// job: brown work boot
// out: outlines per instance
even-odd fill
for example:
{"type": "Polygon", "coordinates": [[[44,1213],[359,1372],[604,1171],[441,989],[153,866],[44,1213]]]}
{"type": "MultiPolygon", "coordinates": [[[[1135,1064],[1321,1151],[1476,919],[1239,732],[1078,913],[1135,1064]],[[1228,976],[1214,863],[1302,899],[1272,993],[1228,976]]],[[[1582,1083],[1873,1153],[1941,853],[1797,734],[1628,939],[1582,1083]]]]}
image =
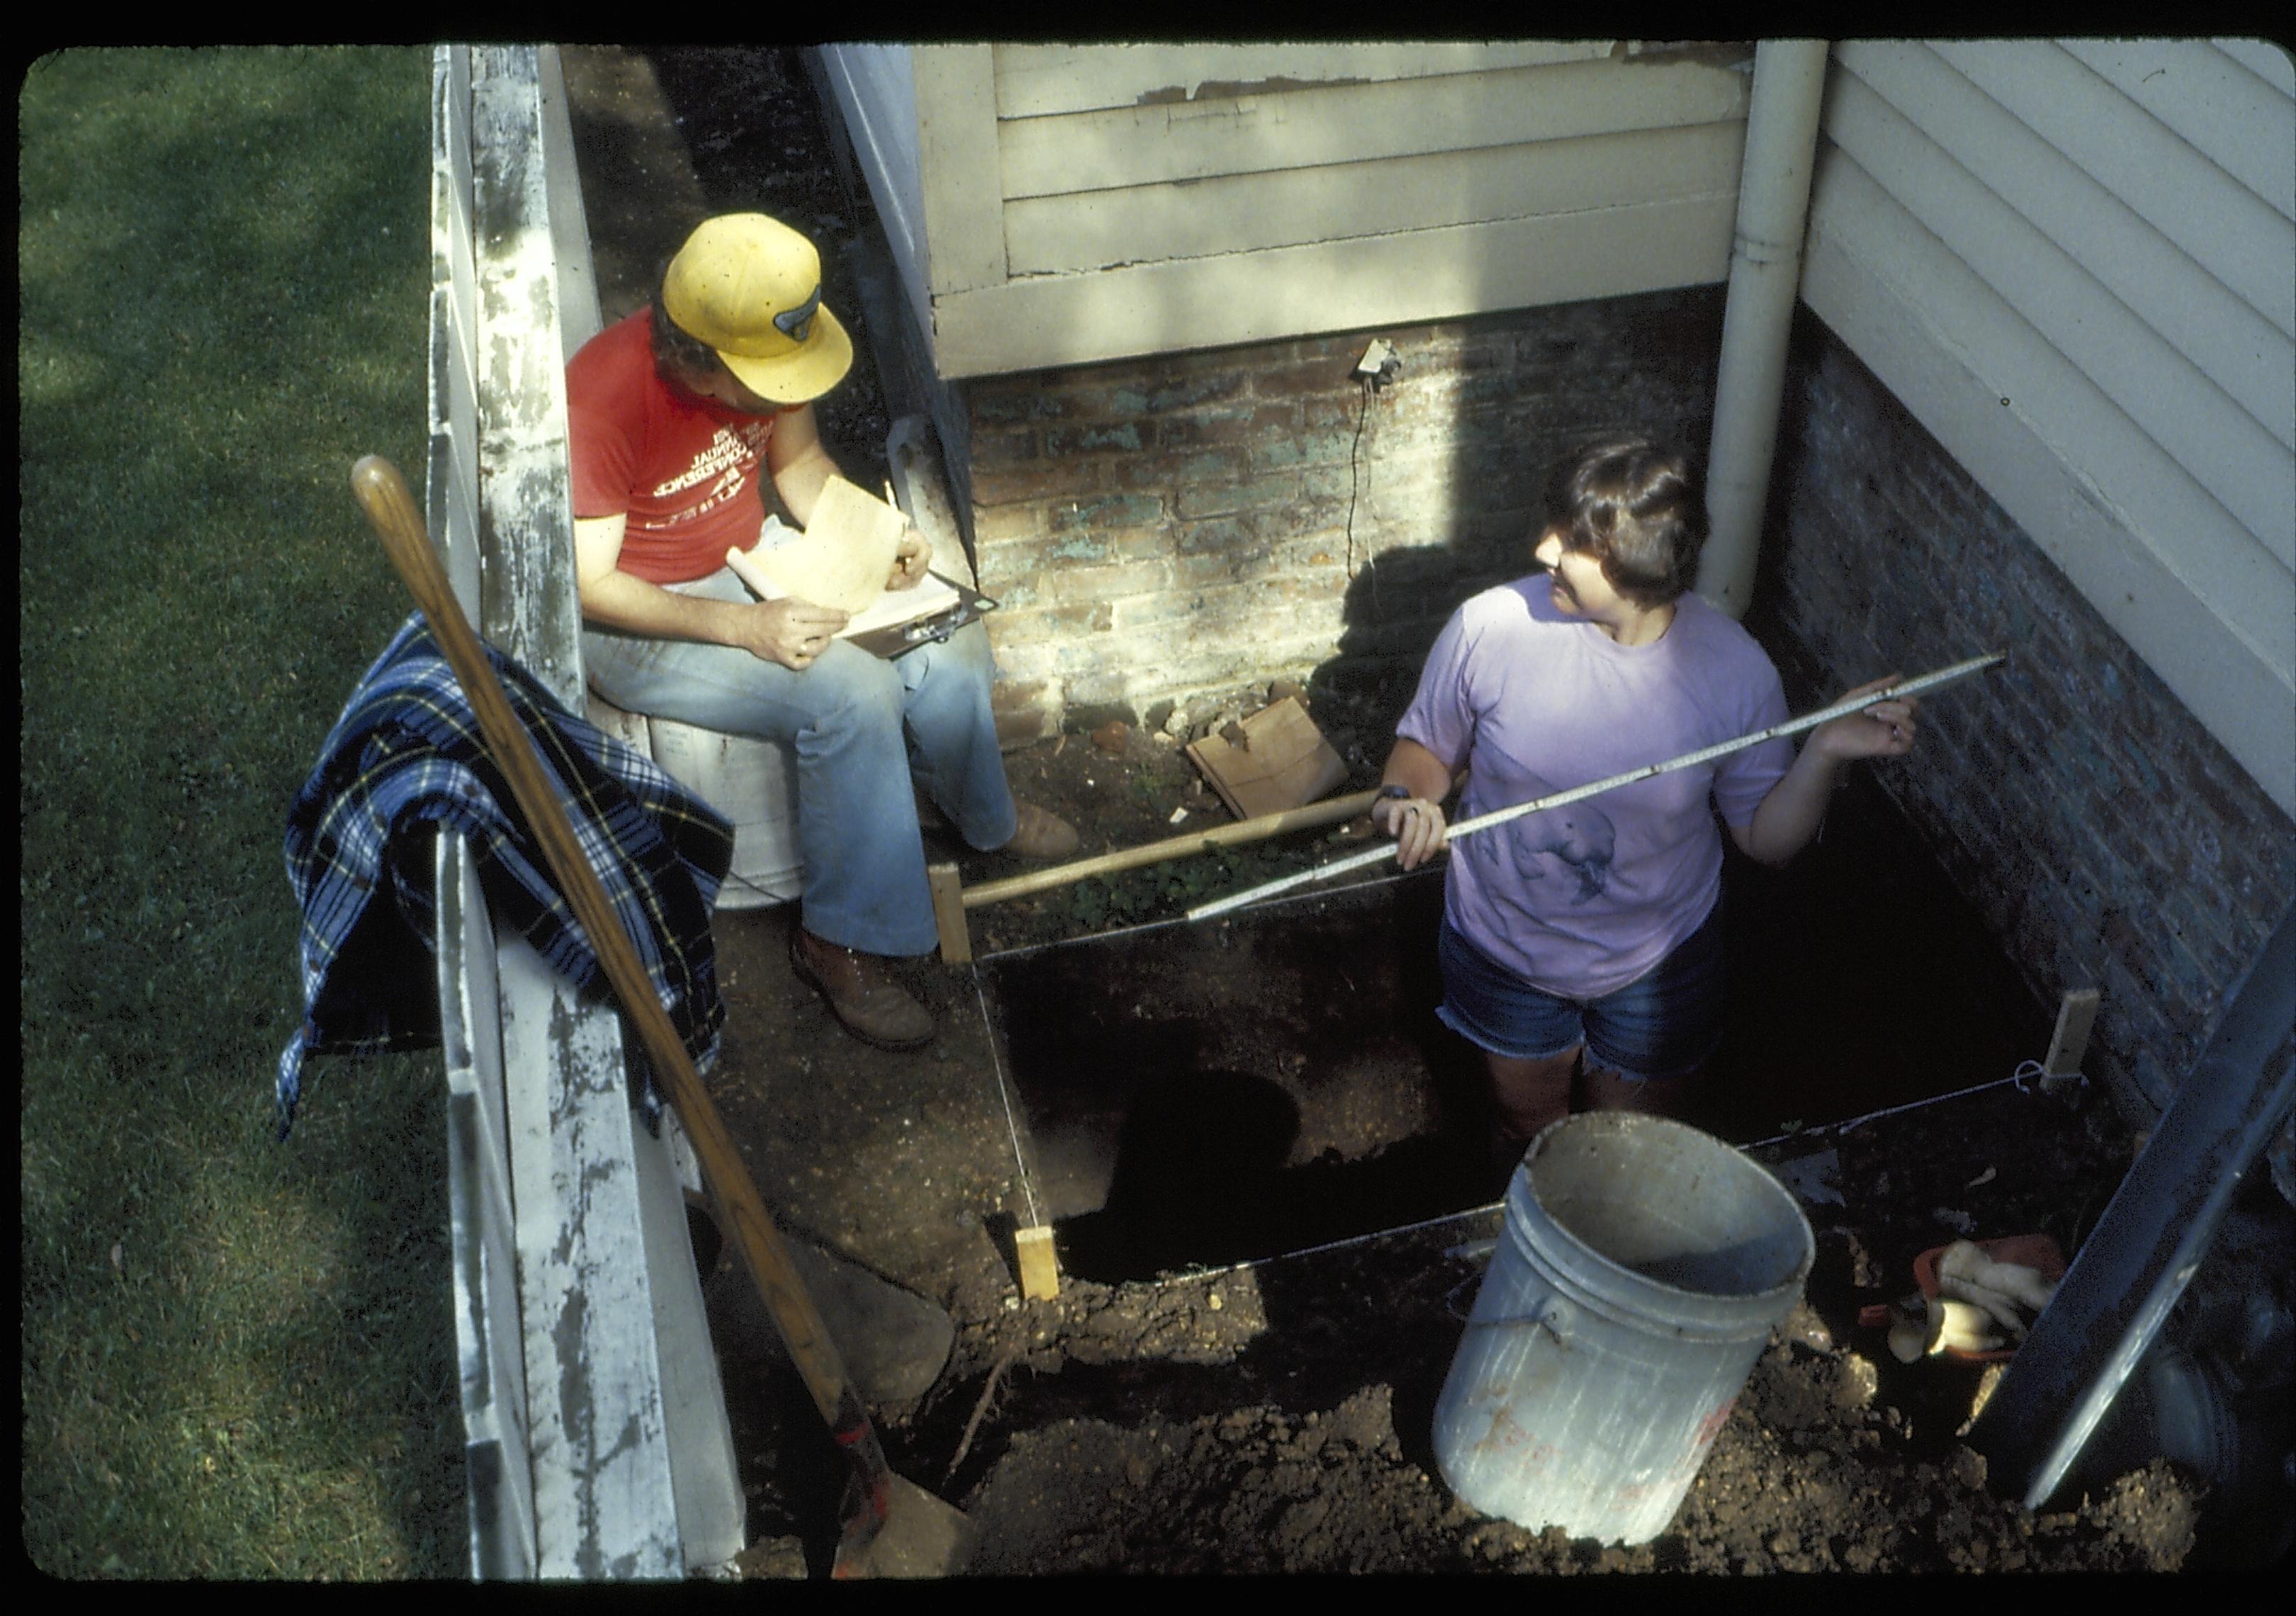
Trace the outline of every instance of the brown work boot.
{"type": "Polygon", "coordinates": [[[856,1038],[878,1047],[895,1050],[914,1049],[930,1041],[935,1030],[932,1014],[893,980],[882,958],[825,941],[800,927],[792,935],[789,954],[795,974],[820,993],[840,1022],[856,1038]]]}
{"type": "Polygon", "coordinates": [[[1080,842],[1077,831],[1060,817],[1032,804],[1016,803],[1018,825],[1015,833],[1002,849],[1034,861],[1047,862],[1068,857],[1076,851],[1080,842]]]}

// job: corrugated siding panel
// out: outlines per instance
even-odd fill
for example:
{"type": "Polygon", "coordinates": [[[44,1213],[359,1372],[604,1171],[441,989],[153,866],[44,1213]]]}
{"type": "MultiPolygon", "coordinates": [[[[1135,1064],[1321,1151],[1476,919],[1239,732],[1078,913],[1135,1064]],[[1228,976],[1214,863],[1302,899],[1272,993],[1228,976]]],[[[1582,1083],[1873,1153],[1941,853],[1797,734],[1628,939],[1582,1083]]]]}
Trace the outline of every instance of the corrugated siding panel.
{"type": "MultiPolygon", "coordinates": [[[[2296,802],[2296,457],[2290,449],[2295,354],[2269,286],[2296,287],[2296,236],[2284,196],[2276,207],[2177,131],[2216,144],[2225,131],[2215,111],[2185,108],[2168,86],[2220,89],[2237,65],[2226,53],[2158,62],[2095,49],[2103,73],[2057,45],[2013,42],[1997,45],[1850,44],[1838,48],[1815,194],[1807,299],[1994,493],[2285,808],[2296,802]],[[2120,80],[2148,84],[2142,105],[2120,80]]],[[[2240,67],[2251,98],[2250,141],[2296,141],[2296,103],[2240,67]]]]}

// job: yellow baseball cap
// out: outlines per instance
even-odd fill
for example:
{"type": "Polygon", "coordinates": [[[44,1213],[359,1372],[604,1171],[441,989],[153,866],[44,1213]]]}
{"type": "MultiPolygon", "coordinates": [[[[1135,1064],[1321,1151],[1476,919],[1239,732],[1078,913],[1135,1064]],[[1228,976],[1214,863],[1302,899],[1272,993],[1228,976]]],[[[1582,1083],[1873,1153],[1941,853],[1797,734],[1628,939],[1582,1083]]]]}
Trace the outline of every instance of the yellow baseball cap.
{"type": "Polygon", "coordinates": [[[796,404],[815,398],[832,389],[851,365],[852,346],[845,329],[821,303],[820,258],[816,248],[800,233],[762,213],[722,215],[704,221],[690,236],[668,265],[663,286],[664,308],[678,328],[716,350],[731,373],[756,395],[776,403],[796,404]]]}

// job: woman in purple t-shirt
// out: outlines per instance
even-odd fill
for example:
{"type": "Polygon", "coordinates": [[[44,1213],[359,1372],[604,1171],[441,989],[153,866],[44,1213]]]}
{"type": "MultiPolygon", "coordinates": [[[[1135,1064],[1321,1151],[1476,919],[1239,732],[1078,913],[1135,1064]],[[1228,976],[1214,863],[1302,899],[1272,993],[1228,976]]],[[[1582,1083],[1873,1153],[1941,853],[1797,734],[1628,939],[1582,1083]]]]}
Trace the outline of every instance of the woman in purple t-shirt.
{"type": "MultiPolygon", "coordinates": [[[[1511,1163],[1541,1128],[1576,1108],[1676,1112],[1719,1039],[1724,1003],[1718,914],[1722,852],[1715,810],[1741,849],[1763,865],[1783,865],[1815,837],[1841,766],[1856,758],[1902,756],[1914,743],[1917,701],[1882,702],[1814,729],[1799,756],[1784,738],[1499,825],[1462,841],[1448,867],[1439,953],[1446,990],[1439,1017],[1482,1050],[1493,1087],[1498,1147],[1511,1163]]],[[[1565,465],[1533,554],[1544,570],[1469,599],[1438,636],[1388,762],[1373,823],[1398,840],[1401,867],[1411,870],[1447,846],[1444,801],[1464,772],[1459,815],[1471,817],[1769,728],[1787,718],[1780,679],[1766,654],[1734,620],[1689,592],[1705,532],[1702,498],[1681,457],[1644,440],[1599,444],[1565,465]]]]}

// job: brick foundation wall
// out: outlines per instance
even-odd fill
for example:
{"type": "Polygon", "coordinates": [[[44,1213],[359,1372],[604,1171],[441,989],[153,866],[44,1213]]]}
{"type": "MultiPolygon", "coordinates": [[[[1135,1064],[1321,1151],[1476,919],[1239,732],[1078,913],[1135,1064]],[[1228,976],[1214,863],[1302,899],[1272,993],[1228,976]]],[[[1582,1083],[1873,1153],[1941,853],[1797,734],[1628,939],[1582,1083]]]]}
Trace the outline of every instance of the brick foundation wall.
{"type": "Polygon", "coordinates": [[[1702,455],[1709,431],[1723,293],[1708,288],[1530,310],[1497,317],[1191,353],[959,383],[973,540],[982,587],[1003,605],[989,619],[1000,669],[1000,714],[1010,739],[1117,716],[1144,723],[1280,676],[1334,686],[1408,686],[1443,619],[1472,592],[1529,570],[1527,535],[1548,467],[1574,444],[1607,431],[1650,431],[1702,455]],[[1388,340],[1402,362],[1398,377],[1367,401],[1352,369],[1373,336],[1388,340]]]}
{"type": "MultiPolygon", "coordinates": [[[[1930,701],[1915,766],[1879,771],[1892,796],[2047,1006],[2064,990],[2095,986],[2103,996],[2085,1069],[2131,1109],[2162,1106],[2199,1054],[2228,994],[2296,893],[2296,828],[2074,589],[2039,549],[1807,309],[1800,316],[1757,600],[1748,621],[1777,657],[1797,697],[1824,696],[1893,669],[1911,675],[1992,649],[2009,652],[2009,664],[1930,701]]],[[[1951,1013],[1939,1005],[1899,1007],[1908,1014],[1951,1013]]]]}

